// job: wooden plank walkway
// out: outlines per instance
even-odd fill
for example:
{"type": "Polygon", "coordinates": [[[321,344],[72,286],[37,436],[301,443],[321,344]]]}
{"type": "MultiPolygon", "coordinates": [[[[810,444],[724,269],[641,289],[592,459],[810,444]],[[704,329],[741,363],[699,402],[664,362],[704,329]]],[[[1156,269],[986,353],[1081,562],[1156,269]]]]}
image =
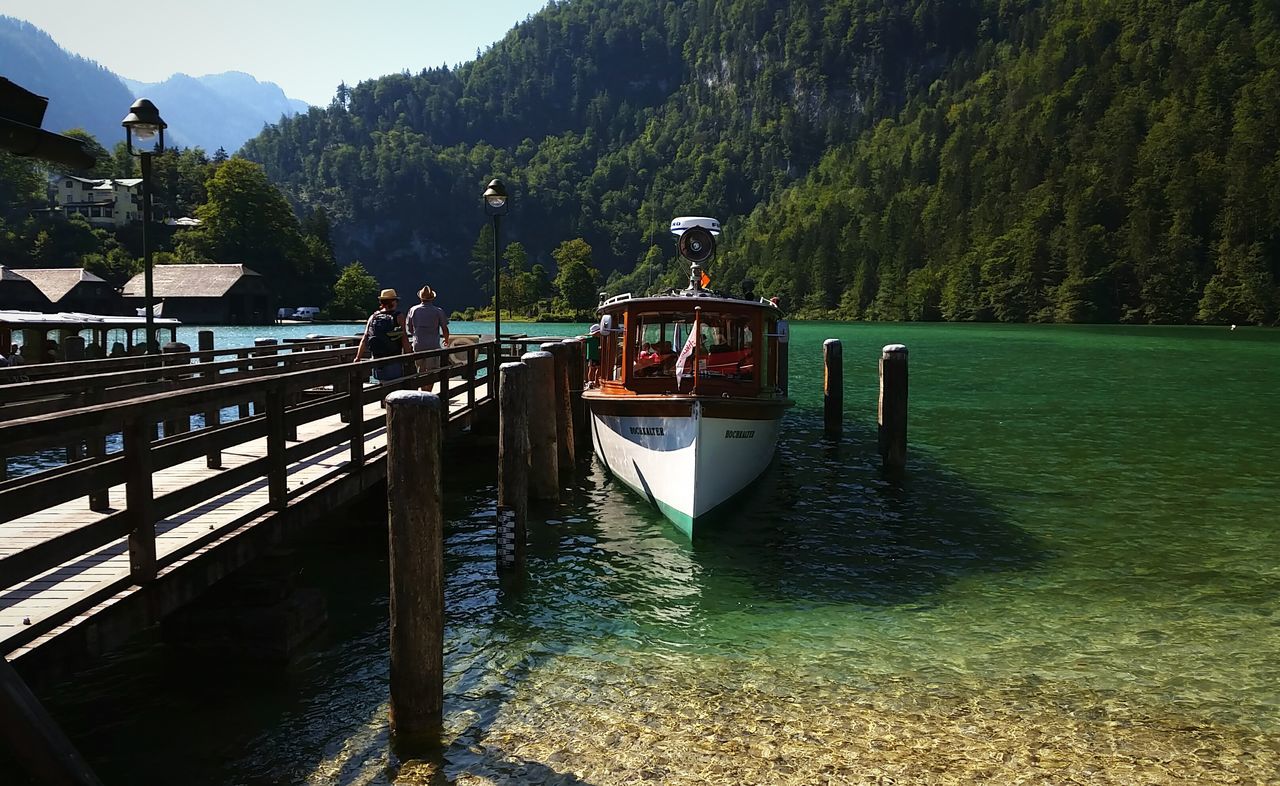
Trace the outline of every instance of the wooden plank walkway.
{"type": "MultiPolygon", "coordinates": [[[[129,582],[130,564],[126,538],[121,538],[31,579],[0,590],[0,649],[12,662],[141,589],[129,582]],[[114,584],[121,590],[28,642],[14,645],[13,639],[46,618],[63,615],[86,599],[108,590],[114,584]]],[[[197,558],[202,551],[219,544],[216,540],[196,549],[191,548],[200,539],[208,541],[210,533],[227,529],[229,538],[243,531],[243,526],[271,511],[267,477],[259,477],[163,519],[156,523],[156,551],[161,560],[187,549],[192,551],[173,565],[197,558]]],[[[82,497],[0,525],[0,557],[7,556],[98,521],[124,507],[125,488],[123,483],[109,489],[111,509],[94,513],[82,497]]],[[[222,450],[222,468],[209,469],[203,456],[153,473],[154,494],[156,498],[268,456],[268,437],[261,437],[222,450]]],[[[350,444],[345,441],[289,465],[287,475],[291,495],[346,473],[350,459],[350,444]]],[[[337,414],[298,425],[298,441],[305,441],[349,429],[337,414]]],[[[364,445],[366,464],[382,460],[386,444],[385,425],[365,434],[364,445]]],[[[450,421],[469,416],[465,394],[450,400],[450,421]]],[[[384,412],[376,401],[364,406],[365,420],[377,418],[384,412]]],[[[475,398],[487,399],[487,386],[481,383],[475,398]]]]}

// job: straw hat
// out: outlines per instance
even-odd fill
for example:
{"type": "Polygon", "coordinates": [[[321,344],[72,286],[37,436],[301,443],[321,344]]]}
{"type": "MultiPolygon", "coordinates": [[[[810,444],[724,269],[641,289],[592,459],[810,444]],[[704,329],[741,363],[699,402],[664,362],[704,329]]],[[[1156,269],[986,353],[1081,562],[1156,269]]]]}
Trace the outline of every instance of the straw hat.
{"type": "Polygon", "coordinates": [[[399,299],[395,289],[383,289],[380,293],[378,300],[397,300],[399,299]]]}
{"type": "Polygon", "coordinates": [[[437,296],[436,294],[429,285],[424,285],[417,293],[420,300],[425,301],[429,301],[434,300],[437,296]]]}

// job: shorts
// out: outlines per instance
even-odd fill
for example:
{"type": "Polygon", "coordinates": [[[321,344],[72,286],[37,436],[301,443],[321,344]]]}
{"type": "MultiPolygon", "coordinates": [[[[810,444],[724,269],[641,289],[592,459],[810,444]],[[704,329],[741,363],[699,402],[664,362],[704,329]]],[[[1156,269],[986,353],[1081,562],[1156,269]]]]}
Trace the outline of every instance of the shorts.
{"type": "Polygon", "coordinates": [[[439,368],[441,364],[441,357],[437,355],[429,357],[416,359],[418,373],[425,373],[439,368]]]}
{"type": "Polygon", "coordinates": [[[394,362],[374,370],[373,375],[374,379],[381,383],[387,383],[398,379],[403,376],[403,362],[394,362]]]}

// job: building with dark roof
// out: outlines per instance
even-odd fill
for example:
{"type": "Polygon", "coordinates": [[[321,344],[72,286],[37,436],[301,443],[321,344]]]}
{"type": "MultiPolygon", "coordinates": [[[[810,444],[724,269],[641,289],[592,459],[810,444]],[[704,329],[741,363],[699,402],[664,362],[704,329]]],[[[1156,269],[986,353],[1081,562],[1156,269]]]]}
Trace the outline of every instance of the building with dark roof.
{"type": "Polygon", "coordinates": [[[51,305],[51,310],[104,315],[122,315],[126,313],[124,302],[117,291],[105,280],[81,268],[51,268],[47,269],[20,269],[13,271],[30,281],[38,288],[51,305]]]}
{"type": "Polygon", "coordinates": [[[43,312],[51,309],[51,303],[36,284],[13,269],[0,265],[0,310],[10,310],[43,312]]]}
{"type": "MultiPolygon", "coordinates": [[[[153,297],[159,306],[156,314],[178,319],[187,324],[269,324],[273,322],[274,312],[270,290],[262,276],[246,266],[237,264],[165,264],[153,268],[153,297]]],[[[122,293],[126,304],[132,309],[143,308],[145,303],[145,275],[140,273],[132,278],[125,286],[122,293]]]]}

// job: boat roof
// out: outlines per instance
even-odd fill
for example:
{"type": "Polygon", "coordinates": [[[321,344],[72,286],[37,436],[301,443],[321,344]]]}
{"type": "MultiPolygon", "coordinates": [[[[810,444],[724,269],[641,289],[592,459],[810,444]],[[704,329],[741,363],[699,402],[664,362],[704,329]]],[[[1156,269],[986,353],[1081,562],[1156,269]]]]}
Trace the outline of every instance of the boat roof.
{"type": "Polygon", "coordinates": [[[757,300],[718,294],[712,291],[700,288],[676,291],[655,295],[635,297],[630,293],[623,293],[604,300],[597,309],[597,314],[635,305],[643,307],[650,306],[679,309],[692,311],[693,307],[720,307],[736,309],[749,308],[761,308],[772,309],[780,313],[779,307],[768,299],[762,298],[757,300]]]}
{"type": "MultiPolygon", "coordinates": [[[[47,313],[9,310],[0,310],[0,325],[13,326],[84,328],[91,327],[124,328],[141,328],[146,326],[146,318],[139,316],[109,316],[70,312],[47,313]]],[[[157,326],[175,326],[183,324],[178,320],[173,318],[153,317],[153,323],[157,326]]]]}

